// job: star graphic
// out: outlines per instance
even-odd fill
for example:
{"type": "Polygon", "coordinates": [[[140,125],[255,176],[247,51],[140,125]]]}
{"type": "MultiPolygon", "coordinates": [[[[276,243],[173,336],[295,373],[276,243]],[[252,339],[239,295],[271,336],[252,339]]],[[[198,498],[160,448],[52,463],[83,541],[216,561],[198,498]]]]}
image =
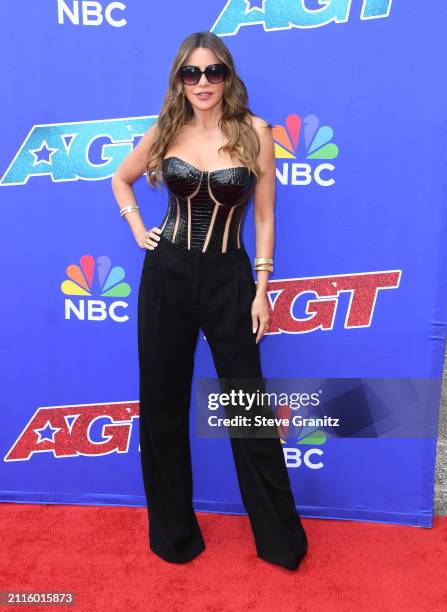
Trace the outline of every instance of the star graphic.
{"type": "Polygon", "coordinates": [[[30,153],[35,157],[33,164],[34,167],[40,163],[46,163],[51,166],[52,162],[51,157],[59,150],[56,148],[52,148],[48,146],[45,139],[39,149],[30,149],[30,153]]]}
{"type": "Polygon", "coordinates": [[[38,429],[33,430],[39,437],[36,444],[40,444],[42,441],[46,441],[54,442],[54,435],[62,428],[56,428],[52,427],[50,422],[47,420],[44,426],[38,429]]]}
{"type": "Polygon", "coordinates": [[[259,10],[264,11],[264,7],[263,6],[264,0],[246,0],[248,6],[245,12],[245,14],[246,14],[255,9],[259,10]]]}

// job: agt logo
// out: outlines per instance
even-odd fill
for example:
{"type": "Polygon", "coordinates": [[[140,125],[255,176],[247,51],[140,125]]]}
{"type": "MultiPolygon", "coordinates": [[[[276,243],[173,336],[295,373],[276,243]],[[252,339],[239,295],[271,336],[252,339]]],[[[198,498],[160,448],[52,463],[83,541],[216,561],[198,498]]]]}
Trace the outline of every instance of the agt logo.
{"type": "Polygon", "coordinates": [[[24,185],[33,176],[49,176],[53,182],[104,180],[111,177],[127,154],[133,150],[136,138],[143,135],[156,120],[155,116],[98,120],[73,123],[45,124],[33,126],[0,181],[0,185],[24,185]]]}
{"type": "Polygon", "coordinates": [[[113,453],[128,453],[133,420],[139,416],[139,402],[126,402],[70,406],[42,407],[38,408],[5,457],[3,461],[22,461],[29,460],[35,453],[52,453],[55,458],[85,456],[104,456],[113,453]]]}
{"type": "Polygon", "coordinates": [[[269,280],[268,285],[268,294],[272,312],[268,331],[265,335],[282,333],[293,334],[299,334],[312,332],[317,330],[328,331],[334,329],[335,318],[338,311],[339,301],[343,293],[349,293],[349,305],[344,318],[344,329],[351,329],[371,326],[373,316],[378,296],[380,290],[393,289],[399,286],[402,270],[391,270],[315,277],[269,280]],[[296,316],[293,311],[297,302],[301,307],[302,316],[296,316]]]}
{"type": "Polygon", "coordinates": [[[336,167],[328,161],[320,161],[335,159],[339,153],[337,145],[332,142],[333,132],[332,128],[326,125],[320,126],[318,118],[314,115],[308,115],[303,119],[298,115],[291,114],[286,118],[285,125],[275,125],[272,130],[272,135],[274,140],[275,154],[277,160],[287,160],[276,171],[276,175],[280,183],[284,185],[309,185],[313,181],[322,186],[327,187],[333,185],[335,181],[331,174],[336,167]],[[298,156],[310,161],[294,162],[298,156]]]}
{"type": "Polygon", "coordinates": [[[127,297],[131,291],[129,284],[123,282],[125,271],[121,266],[111,266],[111,259],[107,256],[99,256],[96,260],[90,255],[83,255],[80,260],[80,265],[72,264],[67,267],[66,272],[68,278],[61,283],[61,289],[63,294],[71,296],[78,296],[78,300],[65,298],[65,320],[74,317],[79,320],[102,321],[108,317],[117,322],[126,322],[129,318],[127,314],[120,313],[120,309],[127,309],[128,303],[122,300],[107,301],[89,298],[95,293],[100,297],[112,298],[127,297]]]}
{"type": "MultiPolygon", "coordinates": [[[[320,27],[333,23],[346,23],[350,17],[352,0],[313,0],[313,4],[319,5],[314,8],[307,8],[304,4],[311,4],[310,0],[228,0],[210,30],[220,36],[236,35],[242,26],[262,25],[265,31],[287,30],[294,28],[306,29],[320,27]]],[[[388,17],[391,9],[392,0],[363,0],[360,16],[361,21],[388,17]]]]}

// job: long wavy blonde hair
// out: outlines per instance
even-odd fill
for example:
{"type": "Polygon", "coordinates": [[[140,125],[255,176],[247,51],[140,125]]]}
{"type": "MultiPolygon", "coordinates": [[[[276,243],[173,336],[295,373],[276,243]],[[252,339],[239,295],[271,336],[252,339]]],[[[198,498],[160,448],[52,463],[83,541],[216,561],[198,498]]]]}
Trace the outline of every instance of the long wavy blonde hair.
{"type": "Polygon", "coordinates": [[[250,118],[255,115],[248,107],[248,97],[246,86],[237,74],[231,54],[228,48],[216,34],[206,31],[191,34],[182,42],[173,62],[169,77],[168,86],[159,115],[147,161],[146,177],[150,187],[159,186],[163,160],[171,142],[183,125],[194,116],[193,107],[183,92],[183,85],[179,75],[179,69],[186,61],[192,50],[201,47],[209,48],[229,69],[229,73],[224,83],[223,111],[218,124],[228,142],[218,150],[228,152],[232,157],[236,157],[259,178],[261,173],[257,159],[260,149],[260,140],[250,118]]]}

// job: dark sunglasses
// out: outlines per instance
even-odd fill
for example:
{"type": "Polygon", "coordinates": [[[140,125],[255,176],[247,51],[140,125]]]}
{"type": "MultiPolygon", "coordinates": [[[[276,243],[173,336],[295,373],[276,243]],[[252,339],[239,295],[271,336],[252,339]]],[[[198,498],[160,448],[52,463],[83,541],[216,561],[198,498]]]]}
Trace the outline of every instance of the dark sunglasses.
{"type": "Polygon", "coordinates": [[[198,66],[190,65],[183,66],[178,70],[183,84],[190,85],[195,85],[200,81],[202,73],[205,74],[206,79],[211,83],[216,84],[223,82],[228,74],[228,68],[226,64],[222,63],[210,64],[202,71],[198,66]]]}

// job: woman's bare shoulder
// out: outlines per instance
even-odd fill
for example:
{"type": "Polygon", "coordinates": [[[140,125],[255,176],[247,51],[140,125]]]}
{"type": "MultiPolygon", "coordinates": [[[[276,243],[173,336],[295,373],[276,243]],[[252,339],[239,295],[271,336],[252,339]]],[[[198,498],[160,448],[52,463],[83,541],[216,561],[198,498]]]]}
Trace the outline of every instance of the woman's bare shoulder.
{"type": "Polygon", "coordinates": [[[258,131],[263,129],[264,128],[270,128],[273,126],[268,121],[263,118],[259,117],[261,116],[252,115],[251,117],[253,124],[253,125],[258,131]]]}

